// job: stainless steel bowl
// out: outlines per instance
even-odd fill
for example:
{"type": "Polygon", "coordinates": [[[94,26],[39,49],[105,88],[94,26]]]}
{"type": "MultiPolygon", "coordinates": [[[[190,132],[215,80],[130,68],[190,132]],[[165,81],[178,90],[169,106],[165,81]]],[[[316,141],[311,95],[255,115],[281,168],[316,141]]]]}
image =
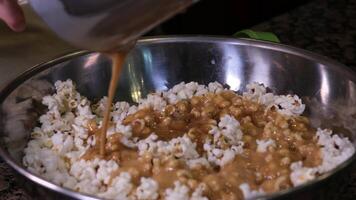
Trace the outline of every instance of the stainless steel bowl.
{"type": "MultiPolygon", "coordinates": [[[[356,138],[356,126],[354,122],[356,115],[356,75],[351,71],[342,65],[326,58],[300,49],[278,44],[249,40],[241,40],[230,38],[204,37],[161,37],[141,39],[128,57],[125,68],[120,80],[116,100],[123,100],[134,102],[152,91],[166,89],[182,81],[195,81],[205,84],[215,80],[229,85],[231,89],[243,91],[246,84],[255,81],[263,83],[279,94],[294,93],[302,97],[307,106],[306,115],[311,117],[313,125],[317,127],[332,128],[342,134],[349,136],[355,145],[356,138]]],[[[38,116],[44,111],[40,101],[43,96],[53,92],[53,83],[58,80],[72,79],[77,85],[79,91],[91,99],[96,99],[106,95],[111,72],[109,59],[99,53],[77,52],[34,67],[20,76],[5,87],[0,94],[1,109],[0,144],[0,155],[17,173],[19,182],[26,188],[30,195],[40,199],[96,199],[60,187],[28,172],[22,165],[23,150],[28,140],[32,128],[36,125],[38,116]]],[[[275,198],[331,199],[338,196],[337,191],[346,184],[349,177],[349,173],[355,160],[356,155],[330,172],[319,177],[315,180],[304,185],[260,198],[266,199],[275,198]]]]}

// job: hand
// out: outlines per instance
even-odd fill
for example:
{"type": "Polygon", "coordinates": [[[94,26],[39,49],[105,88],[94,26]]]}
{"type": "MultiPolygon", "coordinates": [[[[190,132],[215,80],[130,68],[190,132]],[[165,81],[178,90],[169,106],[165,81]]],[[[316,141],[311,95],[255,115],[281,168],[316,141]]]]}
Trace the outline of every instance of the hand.
{"type": "Polygon", "coordinates": [[[17,0],[0,0],[0,20],[4,21],[13,31],[18,32],[23,31],[25,28],[25,18],[22,10],[20,6],[18,5],[17,0]]]}

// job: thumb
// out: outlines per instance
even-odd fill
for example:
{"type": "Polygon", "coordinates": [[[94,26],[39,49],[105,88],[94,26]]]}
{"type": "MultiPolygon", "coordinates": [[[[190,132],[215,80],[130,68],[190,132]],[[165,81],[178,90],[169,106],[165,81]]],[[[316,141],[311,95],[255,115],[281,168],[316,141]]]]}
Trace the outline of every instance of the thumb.
{"type": "Polygon", "coordinates": [[[13,31],[19,32],[24,30],[25,28],[25,18],[22,10],[20,6],[18,5],[16,0],[0,0],[0,19],[4,21],[13,31]]]}

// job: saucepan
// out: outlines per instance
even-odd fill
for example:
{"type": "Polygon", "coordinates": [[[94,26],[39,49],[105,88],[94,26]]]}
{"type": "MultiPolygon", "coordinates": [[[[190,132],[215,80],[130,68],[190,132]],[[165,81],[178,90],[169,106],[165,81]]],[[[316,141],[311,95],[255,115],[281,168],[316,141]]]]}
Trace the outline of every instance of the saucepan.
{"type": "MultiPolygon", "coordinates": [[[[244,92],[246,84],[256,81],[263,83],[277,93],[284,94],[292,92],[300,96],[307,105],[306,115],[310,117],[314,127],[331,128],[344,135],[348,136],[356,147],[356,132],[356,74],[346,67],[325,57],[300,49],[275,43],[244,39],[193,36],[181,37],[169,36],[171,37],[152,37],[139,40],[127,58],[117,91],[116,100],[123,100],[131,102],[136,102],[142,97],[155,90],[163,90],[183,81],[194,81],[204,84],[214,81],[229,85],[231,89],[244,92]]],[[[38,117],[45,111],[40,101],[43,96],[52,93],[54,81],[72,79],[77,85],[79,92],[93,100],[98,99],[106,95],[107,89],[111,74],[111,61],[101,53],[82,51],[64,56],[36,66],[18,77],[3,88],[0,94],[1,111],[0,116],[1,121],[0,132],[0,155],[15,171],[19,182],[27,191],[29,195],[39,199],[97,199],[58,186],[27,171],[22,164],[23,151],[29,139],[31,129],[36,125],[38,117]]],[[[334,199],[347,183],[356,158],[355,155],[335,169],[306,184],[259,198],[264,199],[334,199]]]]}

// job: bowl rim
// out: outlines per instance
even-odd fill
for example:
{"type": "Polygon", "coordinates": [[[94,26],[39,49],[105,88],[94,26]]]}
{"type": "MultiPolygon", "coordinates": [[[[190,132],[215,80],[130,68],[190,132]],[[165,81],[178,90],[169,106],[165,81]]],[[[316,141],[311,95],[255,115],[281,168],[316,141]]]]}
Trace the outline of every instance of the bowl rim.
{"type": "MultiPolygon", "coordinates": [[[[356,83],[356,73],[352,70],[344,65],[334,60],[310,51],[287,45],[250,39],[239,39],[232,37],[217,36],[185,35],[158,36],[143,37],[137,41],[136,46],[153,44],[185,42],[194,43],[224,43],[243,46],[248,46],[278,51],[302,57],[306,59],[316,61],[320,64],[324,65],[343,74],[356,83]]],[[[4,85],[0,90],[0,104],[21,84],[35,75],[58,64],[80,56],[84,56],[95,52],[83,50],[81,51],[76,51],[40,64],[33,66],[4,85]]],[[[24,167],[16,163],[12,157],[6,152],[5,148],[0,145],[0,157],[18,173],[30,180],[46,188],[77,199],[99,200],[100,198],[90,195],[78,192],[62,187],[44,179],[30,172],[24,167]]],[[[284,197],[309,188],[326,181],[349,166],[356,160],[356,152],[349,159],[342,163],[332,170],[322,175],[317,177],[313,180],[301,185],[273,193],[256,197],[253,199],[270,199],[284,197]]],[[[2,137],[3,133],[1,130],[0,137],[2,137]]]]}

